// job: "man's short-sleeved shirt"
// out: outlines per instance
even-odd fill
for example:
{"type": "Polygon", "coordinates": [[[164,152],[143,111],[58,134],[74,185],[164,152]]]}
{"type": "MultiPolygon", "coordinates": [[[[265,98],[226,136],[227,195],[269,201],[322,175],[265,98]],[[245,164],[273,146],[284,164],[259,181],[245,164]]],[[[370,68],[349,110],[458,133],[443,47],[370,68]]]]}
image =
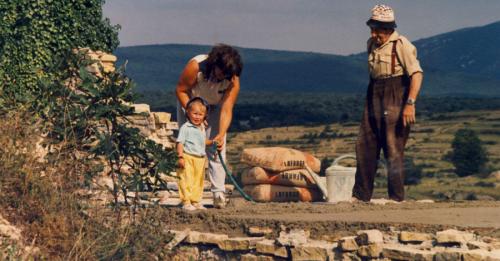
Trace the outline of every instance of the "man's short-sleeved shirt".
{"type": "Polygon", "coordinates": [[[367,43],[369,52],[368,59],[369,70],[371,78],[376,79],[386,78],[400,76],[404,74],[410,76],[417,72],[423,72],[423,71],[417,58],[417,51],[415,46],[405,37],[398,34],[398,32],[394,31],[389,38],[387,42],[379,46],[370,38],[367,43]],[[397,41],[396,46],[397,57],[395,60],[395,73],[392,75],[392,50],[394,41],[397,41]]]}
{"type": "Polygon", "coordinates": [[[205,148],[206,134],[204,130],[198,126],[194,125],[189,121],[188,121],[182,125],[179,131],[178,137],[177,138],[177,142],[182,144],[184,147],[184,152],[193,155],[203,157],[206,155],[205,148]]]}

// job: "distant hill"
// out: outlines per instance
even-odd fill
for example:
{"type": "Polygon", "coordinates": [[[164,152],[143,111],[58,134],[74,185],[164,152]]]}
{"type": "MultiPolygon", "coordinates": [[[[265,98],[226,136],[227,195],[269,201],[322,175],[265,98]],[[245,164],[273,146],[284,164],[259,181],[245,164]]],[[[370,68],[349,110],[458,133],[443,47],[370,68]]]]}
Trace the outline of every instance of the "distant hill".
{"type": "MultiPolygon", "coordinates": [[[[364,89],[367,81],[364,62],[344,56],[314,53],[243,48],[239,48],[244,61],[244,68],[241,79],[243,90],[254,91],[277,91],[281,90],[298,91],[335,91],[349,93],[353,91],[360,91],[364,89]]],[[[164,45],[156,45],[125,47],[118,48],[115,53],[121,62],[128,59],[127,70],[128,74],[137,82],[140,91],[151,91],[161,89],[173,89],[183,68],[189,59],[198,54],[210,52],[211,46],[193,45],[166,44],[164,45]]]]}
{"type": "MultiPolygon", "coordinates": [[[[434,95],[459,95],[500,96],[500,48],[496,47],[500,40],[500,21],[486,26],[463,29],[420,40],[414,42],[418,49],[419,58],[425,72],[423,93],[434,95]]],[[[347,56],[313,53],[243,48],[239,48],[244,60],[244,69],[242,77],[242,91],[295,91],[318,92],[355,93],[364,92],[367,84],[366,53],[347,56]]],[[[115,52],[121,62],[128,60],[127,72],[138,84],[138,91],[143,92],[173,89],[186,62],[192,57],[210,51],[210,46],[174,44],[120,47],[115,52]]]]}

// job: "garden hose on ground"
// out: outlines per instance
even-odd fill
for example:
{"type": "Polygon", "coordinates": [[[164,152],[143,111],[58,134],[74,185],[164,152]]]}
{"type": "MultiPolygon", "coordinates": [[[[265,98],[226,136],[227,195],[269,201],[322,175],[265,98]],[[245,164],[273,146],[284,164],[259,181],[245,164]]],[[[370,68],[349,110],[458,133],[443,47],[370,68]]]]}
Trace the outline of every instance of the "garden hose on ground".
{"type": "Polygon", "coordinates": [[[223,167],[226,174],[229,178],[240,194],[248,201],[255,203],[255,202],[249,195],[245,193],[234,178],[232,174],[228,169],[223,159],[222,154],[217,151],[217,142],[214,142],[212,146],[212,149],[215,150],[218,155],[220,161],[223,167]]]}

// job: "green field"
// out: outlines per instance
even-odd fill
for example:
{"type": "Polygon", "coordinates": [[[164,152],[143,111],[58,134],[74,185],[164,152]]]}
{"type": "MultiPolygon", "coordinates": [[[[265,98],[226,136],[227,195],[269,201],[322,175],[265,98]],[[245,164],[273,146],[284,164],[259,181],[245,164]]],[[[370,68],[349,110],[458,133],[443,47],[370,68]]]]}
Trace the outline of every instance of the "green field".
{"type": "MultiPolygon", "coordinates": [[[[470,111],[436,114],[428,118],[419,118],[417,124],[413,126],[406,152],[407,157],[413,158],[415,164],[422,167],[424,177],[419,185],[407,187],[408,198],[437,198],[452,197],[454,193],[456,198],[473,191],[477,195],[487,195],[500,200],[500,193],[498,181],[477,176],[464,178],[458,178],[454,173],[453,165],[443,158],[451,149],[451,142],[457,130],[466,127],[475,130],[478,134],[489,154],[489,161],[488,166],[490,170],[500,170],[500,110],[492,110],[490,111],[470,111]]],[[[354,149],[358,127],[358,123],[350,122],[351,123],[322,125],[312,127],[304,126],[296,126],[273,128],[268,128],[230,134],[228,141],[228,161],[235,173],[239,173],[246,167],[239,162],[243,148],[279,146],[293,148],[311,153],[320,159],[332,159],[347,153],[354,153],[354,149]]],[[[385,178],[378,178],[378,187],[376,193],[381,196],[385,195],[385,178]]]]}

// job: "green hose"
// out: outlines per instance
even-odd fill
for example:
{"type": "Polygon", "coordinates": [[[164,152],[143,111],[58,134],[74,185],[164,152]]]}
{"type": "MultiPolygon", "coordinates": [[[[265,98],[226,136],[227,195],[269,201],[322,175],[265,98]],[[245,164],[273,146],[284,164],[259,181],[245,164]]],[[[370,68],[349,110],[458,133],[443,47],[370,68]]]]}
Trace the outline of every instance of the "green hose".
{"type": "Polygon", "coordinates": [[[255,202],[249,195],[245,193],[234,178],[232,174],[228,169],[222,157],[222,154],[217,151],[217,142],[214,142],[212,146],[212,149],[216,151],[224,169],[226,174],[229,178],[238,191],[243,197],[245,199],[248,201],[255,203],[255,202]]]}

